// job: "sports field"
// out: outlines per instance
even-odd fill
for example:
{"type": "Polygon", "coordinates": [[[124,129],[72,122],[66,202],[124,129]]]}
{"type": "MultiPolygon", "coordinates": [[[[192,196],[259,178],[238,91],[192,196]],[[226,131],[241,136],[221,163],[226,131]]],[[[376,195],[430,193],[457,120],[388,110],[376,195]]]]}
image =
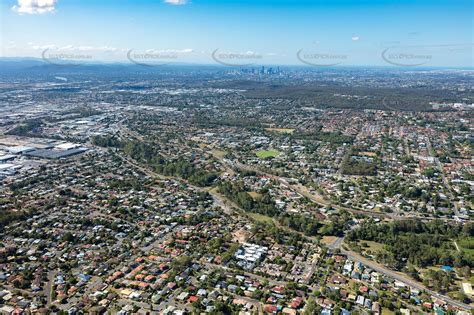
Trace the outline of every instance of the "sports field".
{"type": "Polygon", "coordinates": [[[270,158],[271,157],[275,157],[279,155],[279,152],[275,150],[261,150],[257,152],[256,153],[257,157],[261,158],[262,159],[270,158]]]}

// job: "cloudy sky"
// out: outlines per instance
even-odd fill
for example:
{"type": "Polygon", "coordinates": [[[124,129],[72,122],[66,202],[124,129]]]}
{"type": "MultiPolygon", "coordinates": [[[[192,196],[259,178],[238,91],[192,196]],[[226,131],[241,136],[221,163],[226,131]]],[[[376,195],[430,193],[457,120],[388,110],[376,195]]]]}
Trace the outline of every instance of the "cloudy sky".
{"type": "Polygon", "coordinates": [[[127,61],[131,56],[142,57],[146,54],[159,54],[167,56],[177,62],[216,63],[215,59],[266,64],[312,64],[383,65],[403,64],[412,65],[473,67],[473,24],[474,0],[245,0],[16,0],[0,0],[1,18],[0,42],[2,57],[40,57],[45,54],[56,53],[86,55],[93,61],[127,61]]]}

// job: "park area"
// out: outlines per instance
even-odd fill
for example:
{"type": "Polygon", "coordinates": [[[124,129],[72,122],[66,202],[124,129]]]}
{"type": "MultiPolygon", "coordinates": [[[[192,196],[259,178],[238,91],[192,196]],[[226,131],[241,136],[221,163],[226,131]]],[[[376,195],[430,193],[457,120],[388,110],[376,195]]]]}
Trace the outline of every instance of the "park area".
{"type": "Polygon", "coordinates": [[[263,159],[271,158],[275,157],[279,155],[279,152],[275,150],[261,150],[256,152],[257,157],[263,159]]]}

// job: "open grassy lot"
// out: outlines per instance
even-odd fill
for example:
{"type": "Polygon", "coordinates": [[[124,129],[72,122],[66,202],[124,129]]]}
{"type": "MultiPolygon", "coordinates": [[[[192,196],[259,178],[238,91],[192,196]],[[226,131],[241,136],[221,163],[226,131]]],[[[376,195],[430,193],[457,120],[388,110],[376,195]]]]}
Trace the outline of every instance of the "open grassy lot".
{"type": "Polygon", "coordinates": [[[295,130],[296,129],[284,128],[265,128],[266,131],[271,132],[279,133],[292,134],[295,130]]]}
{"type": "Polygon", "coordinates": [[[471,284],[474,285],[474,276],[472,276],[468,279],[471,284]]]}
{"type": "Polygon", "coordinates": [[[252,219],[259,222],[269,223],[273,223],[273,219],[270,217],[263,215],[255,213],[252,213],[248,212],[247,215],[252,219]]]}
{"type": "Polygon", "coordinates": [[[261,150],[256,152],[257,157],[261,158],[262,159],[270,158],[271,157],[275,157],[279,155],[279,152],[275,150],[261,150]]]}
{"type": "Polygon", "coordinates": [[[381,250],[383,250],[383,244],[372,241],[360,241],[359,244],[363,250],[365,252],[369,250],[373,253],[375,253],[381,250]],[[367,246],[363,246],[366,244],[367,244],[367,246]]]}
{"type": "Polygon", "coordinates": [[[261,194],[260,194],[256,192],[248,192],[249,195],[255,200],[259,199],[261,198],[261,194]]]}
{"type": "Polygon", "coordinates": [[[381,313],[383,314],[381,315],[393,315],[396,314],[392,311],[386,308],[383,308],[381,313]]]}
{"type": "Polygon", "coordinates": [[[326,245],[332,244],[337,238],[334,236],[323,236],[321,240],[322,243],[326,245]]]}
{"type": "Polygon", "coordinates": [[[364,156],[371,157],[375,157],[376,155],[376,153],[374,152],[360,152],[359,155],[364,156]]]}
{"type": "Polygon", "coordinates": [[[468,258],[469,259],[474,260],[474,237],[464,237],[466,238],[461,238],[456,241],[457,244],[460,249],[468,258]]]}
{"type": "Polygon", "coordinates": [[[215,157],[219,158],[223,158],[227,153],[226,151],[218,150],[212,150],[211,152],[215,157]]]}

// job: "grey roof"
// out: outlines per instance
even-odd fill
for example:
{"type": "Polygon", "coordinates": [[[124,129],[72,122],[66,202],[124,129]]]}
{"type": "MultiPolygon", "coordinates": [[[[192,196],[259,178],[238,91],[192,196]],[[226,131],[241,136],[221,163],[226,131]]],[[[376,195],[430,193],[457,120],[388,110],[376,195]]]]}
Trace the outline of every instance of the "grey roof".
{"type": "Polygon", "coordinates": [[[37,150],[29,152],[28,152],[24,155],[30,156],[37,157],[41,158],[56,159],[67,157],[85,152],[88,149],[84,148],[75,148],[77,149],[72,149],[63,151],[47,150],[37,150]]]}

